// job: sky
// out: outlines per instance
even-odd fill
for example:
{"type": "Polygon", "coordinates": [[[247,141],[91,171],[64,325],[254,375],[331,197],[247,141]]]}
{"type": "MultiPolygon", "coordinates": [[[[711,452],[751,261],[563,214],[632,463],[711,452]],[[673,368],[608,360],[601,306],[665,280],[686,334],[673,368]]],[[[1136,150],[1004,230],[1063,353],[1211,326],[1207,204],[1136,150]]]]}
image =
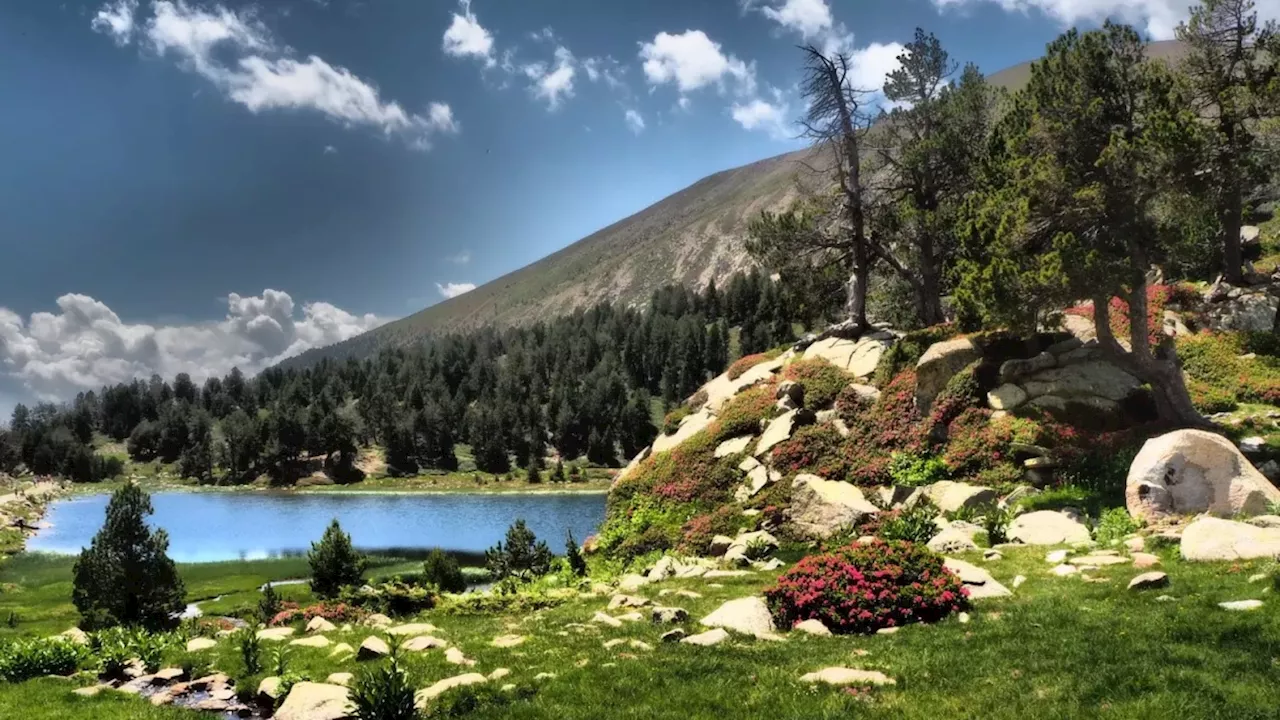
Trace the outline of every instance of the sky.
{"type": "MultiPolygon", "coordinates": [[[[800,42],[852,54],[861,87],[876,90],[918,25],[936,34],[955,59],[992,72],[1035,57],[1065,27],[1096,25],[1108,16],[1130,22],[1154,40],[1171,37],[1190,0],[323,0],[5,0],[0,5],[0,372],[0,418],[17,402],[53,399],[151,374],[189,373],[198,380],[238,367],[251,374],[289,355],[341,340],[498,278],[645,207],[711,173],[796,149],[800,42]]],[[[1264,17],[1280,17],[1280,0],[1257,0],[1264,17]]]]}

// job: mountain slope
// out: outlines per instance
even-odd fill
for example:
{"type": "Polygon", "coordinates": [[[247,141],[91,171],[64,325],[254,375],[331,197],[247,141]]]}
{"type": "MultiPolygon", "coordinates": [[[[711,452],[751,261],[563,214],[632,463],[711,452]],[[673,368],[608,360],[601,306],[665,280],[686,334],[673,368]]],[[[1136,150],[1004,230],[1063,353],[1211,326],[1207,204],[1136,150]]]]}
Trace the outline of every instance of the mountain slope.
{"type": "MultiPolygon", "coordinates": [[[[763,210],[784,208],[798,193],[798,189],[819,179],[805,165],[824,166],[819,150],[804,149],[713,174],[643,210],[570,245],[553,254],[468,292],[336,345],[313,350],[284,362],[289,366],[307,366],[324,357],[363,357],[385,346],[414,342],[431,333],[472,329],[486,325],[511,326],[559,315],[600,302],[643,303],[657,287],[673,282],[701,288],[713,278],[720,280],[751,265],[744,246],[747,224],[763,210]]],[[[1030,76],[1030,61],[990,75],[991,84],[1011,90],[1024,86],[1030,76]]],[[[1176,40],[1150,44],[1150,57],[1176,61],[1184,49],[1176,40]]]]}

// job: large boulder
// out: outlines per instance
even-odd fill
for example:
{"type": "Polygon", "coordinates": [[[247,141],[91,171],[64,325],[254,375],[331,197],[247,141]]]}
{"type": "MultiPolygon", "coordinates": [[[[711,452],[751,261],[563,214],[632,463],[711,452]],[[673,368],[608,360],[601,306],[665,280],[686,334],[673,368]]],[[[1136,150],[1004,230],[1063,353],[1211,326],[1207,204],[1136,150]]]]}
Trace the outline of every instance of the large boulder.
{"type": "Polygon", "coordinates": [[[827,338],[811,344],[804,352],[803,359],[807,360],[821,358],[859,378],[865,378],[874,373],[884,352],[894,344],[895,336],[885,330],[870,333],[855,341],[841,338],[827,338]]]}
{"type": "Polygon", "coordinates": [[[676,447],[710,425],[714,417],[710,410],[704,407],[700,412],[693,413],[683,418],[676,432],[670,435],[659,435],[653,442],[652,449],[653,453],[668,451],[676,447]]]}
{"type": "Polygon", "coordinates": [[[707,392],[707,400],[703,407],[714,413],[718,411],[727,401],[740,391],[755,384],[768,379],[781,368],[784,362],[782,358],[776,358],[753,366],[737,378],[729,379],[727,372],[719,375],[701,388],[707,392]]]}
{"type": "Polygon", "coordinates": [[[998,501],[998,495],[993,489],[960,482],[943,480],[936,482],[925,489],[925,495],[940,511],[945,513],[958,511],[963,508],[974,509],[985,506],[995,506],[998,501]]]}
{"type": "Polygon", "coordinates": [[[827,538],[844,528],[851,526],[867,515],[875,513],[879,510],[865,498],[859,488],[848,483],[825,480],[815,475],[803,473],[797,475],[793,483],[790,512],[792,523],[797,531],[808,537],[827,538]]]}
{"type": "Polygon", "coordinates": [[[1047,395],[1067,399],[1079,398],[1086,403],[1089,398],[1102,398],[1115,402],[1121,401],[1139,388],[1141,384],[1137,379],[1110,362],[1095,360],[1040,371],[1021,385],[1032,399],[1047,395]]]}
{"type": "Polygon", "coordinates": [[[967,562],[952,558],[944,558],[944,568],[957,576],[969,591],[969,598],[974,600],[988,598],[1009,596],[1013,593],[1000,583],[986,570],[967,562]]]}
{"type": "Polygon", "coordinates": [[[970,338],[960,337],[932,344],[920,358],[917,364],[916,405],[923,411],[929,407],[937,395],[944,389],[951,378],[969,365],[982,358],[982,351],[970,338]]]}
{"type": "Polygon", "coordinates": [[[815,414],[806,409],[798,409],[789,411],[771,421],[761,436],[755,448],[754,455],[758,457],[762,456],[778,444],[789,439],[795,431],[800,427],[811,424],[815,421],[815,414]]]}
{"type": "Polygon", "coordinates": [[[309,682],[298,682],[292,686],[287,697],[274,716],[275,720],[343,720],[350,717],[352,709],[347,688],[339,685],[309,682]]]}
{"type": "Polygon", "coordinates": [[[1021,514],[1011,522],[1007,535],[1010,541],[1031,545],[1083,544],[1092,541],[1089,530],[1074,513],[1046,510],[1021,514]]]}
{"type": "Polygon", "coordinates": [[[1266,513],[1270,503],[1280,502],[1280,491],[1247,460],[1230,440],[1218,434],[1200,430],[1179,430],[1147,440],[1131,465],[1126,484],[1126,505],[1132,517],[1153,520],[1172,515],[1192,515],[1206,512],[1220,516],[1257,515],[1266,513]]]}
{"type": "Polygon", "coordinates": [[[701,620],[702,625],[712,628],[720,628],[758,637],[773,637],[776,629],[765,601],[760,597],[746,597],[726,602],[709,615],[701,620]]]}
{"type": "Polygon", "coordinates": [[[1228,561],[1264,558],[1280,558],[1280,529],[1257,527],[1246,523],[1210,517],[1202,517],[1189,524],[1182,533],[1180,552],[1184,559],[1194,561],[1228,561]]]}

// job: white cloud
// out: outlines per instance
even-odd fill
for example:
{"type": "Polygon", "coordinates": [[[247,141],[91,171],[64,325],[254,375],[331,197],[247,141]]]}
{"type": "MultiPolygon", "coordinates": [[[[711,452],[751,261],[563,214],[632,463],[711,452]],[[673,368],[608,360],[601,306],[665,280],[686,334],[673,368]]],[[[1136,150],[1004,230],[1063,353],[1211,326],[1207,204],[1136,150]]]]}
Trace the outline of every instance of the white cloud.
{"type": "Polygon", "coordinates": [[[906,51],[902,43],[892,42],[887,44],[875,43],[851,52],[850,82],[855,89],[878,93],[883,90],[887,74],[899,67],[898,57],[906,51]]]}
{"type": "Polygon", "coordinates": [[[323,153],[327,155],[332,154],[336,154],[337,150],[335,146],[331,145],[326,145],[324,148],[323,153]]]}
{"type": "Polygon", "coordinates": [[[747,130],[760,130],[768,133],[776,139],[790,139],[792,135],[788,133],[787,122],[788,105],[784,103],[771,103],[759,98],[755,98],[748,102],[735,104],[731,108],[731,114],[734,120],[747,130]]]}
{"type": "Polygon", "coordinates": [[[464,250],[447,258],[448,261],[454,264],[461,265],[469,264],[471,260],[471,252],[464,250]]]}
{"type": "Polygon", "coordinates": [[[555,51],[555,65],[549,68],[545,63],[536,62],[525,65],[522,72],[533,82],[531,90],[536,98],[546,101],[549,110],[557,110],[563,98],[570,98],[574,96],[575,59],[571,52],[563,46],[558,46],[555,51]]]}
{"type": "Polygon", "coordinates": [[[602,81],[611,88],[617,90],[626,90],[626,82],[622,79],[626,69],[613,58],[609,56],[604,57],[590,57],[583,60],[581,65],[589,81],[594,82],[602,81]]]}
{"type": "Polygon", "coordinates": [[[91,22],[91,26],[94,30],[111,36],[118,45],[125,45],[130,41],[135,26],[134,17],[138,4],[138,0],[118,0],[114,3],[109,3],[100,8],[91,22]]]}
{"type": "Polygon", "coordinates": [[[655,85],[674,83],[682,94],[713,84],[723,88],[727,77],[734,79],[740,94],[751,95],[756,85],[754,67],[731,55],[724,54],[719,44],[713,41],[701,30],[688,30],[680,34],[658,33],[651,42],[642,43],[639,55],[644,61],[643,69],[649,83],[655,85]]]}
{"type": "MultiPolygon", "coordinates": [[[[207,9],[190,6],[183,0],[157,0],[151,4],[152,16],[135,32],[140,43],[161,56],[174,56],[182,66],[212,82],[226,97],[255,113],[272,110],[308,110],[318,112],[334,121],[349,126],[365,126],[406,137],[414,147],[425,148],[434,134],[458,132],[448,105],[432,103],[426,116],[408,112],[396,101],[383,101],[377,88],[345,68],[334,66],[314,54],[303,62],[288,56],[288,50],[274,42],[266,29],[247,12],[239,13],[217,4],[207,9]]],[[[94,18],[93,28],[120,41],[117,25],[94,18]]],[[[112,11],[119,6],[107,6],[100,13],[112,11]]]]}
{"type": "Polygon", "coordinates": [[[462,12],[453,14],[451,23],[443,35],[443,49],[446,54],[456,57],[472,56],[482,59],[487,67],[493,67],[496,63],[493,50],[494,41],[491,33],[480,24],[475,14],[471,12],[470,0],[460,0],[459,4],[462,12]]]}
{"type": "MultiPolygon", "coordinates": [[[[997,4],[1007,11],[1027,13],[1035,11],[1045,14],[1065,27],[1084,22],[1097,23],[1109,18],[1140,26],[1156,41],[1174,38],[1176,26],[1188,17],[1188,7],[1191,3],[1186,0],[932,0],[939,9],[962,7],[986,2],[997,4]]],[[[1280,3],[1275,0],[1260,0],[1255,8],[1262,20],[1280,19],[1280,3]]]]}
{"type": "Polygon", "coordinates": [[[641,114],[636,109],[626,109],[624,117],[625,121],[629,129],[634,133],[638,135],[645,129],[645,122],[641,114]]]}
{"type": "Polygon", "coordinates": [[[17,383],[30,395],[47,400],[66,399],[78,392],[159,374],[167,378],[184,371],[199,383],[206,377],[224,375],[236,366],[249,375],[312,348],[327,346],[379,326],[386,321],[371,314],[356,316],[326,302],[304,303],[300,317],[289,293],[268,289],[259,296],[228,295],[228,312],[222,321],[163,326],[125,322],[104,303],[83,294],[67,294],[57,298],[58,312],[34,312],[25,324],[20,315],[0,306],[0,377],[17,383]]]}
{"type": "Polygon", "coordinates": [[[757,10],[767,18],[775,22],[783,29],[797,33],[804,41],[814,43],[826,54],[851,51],[853,44],[853,36],[843,24],[835,21],[827,0],[767,0],[762,4],[755,0],[743,0],[744,11],[757,10]]]}
{"type": "Polygon", "coordinates": [[[455,283],[451,282],[445,284],[435,283],[440,294],[447,299],[453,298],[476,289],[476,285],[472,283],[455,283]]]}

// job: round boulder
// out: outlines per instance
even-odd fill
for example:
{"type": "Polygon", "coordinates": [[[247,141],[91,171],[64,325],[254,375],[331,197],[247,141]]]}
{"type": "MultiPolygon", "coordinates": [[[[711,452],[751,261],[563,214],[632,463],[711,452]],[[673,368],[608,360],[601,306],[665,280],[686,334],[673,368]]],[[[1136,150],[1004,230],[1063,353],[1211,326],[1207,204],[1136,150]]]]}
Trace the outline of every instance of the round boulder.
{"type": "Polygon", "coordinates": [[[1131,465],[1126,484],[1126,506],[1133,517],[1150,521],[1174,515],[1194,515],[1206,512],[1223,517],[1259,515],[1265,513],[1270,503],[1280,502],[1280,491],[1245,458],[1230,440],[1215,433],[1199,430],[1179,430],[1147,440],[1131,465]]]}

